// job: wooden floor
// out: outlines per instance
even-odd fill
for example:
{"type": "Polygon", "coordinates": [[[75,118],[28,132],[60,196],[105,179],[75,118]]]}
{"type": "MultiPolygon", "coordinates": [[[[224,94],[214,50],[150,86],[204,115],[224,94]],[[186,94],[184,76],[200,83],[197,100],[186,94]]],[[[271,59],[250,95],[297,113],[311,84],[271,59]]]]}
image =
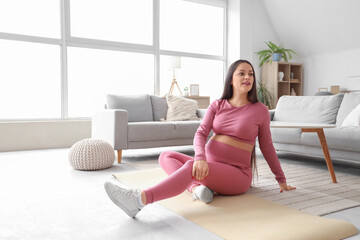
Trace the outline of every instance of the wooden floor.
{"type": "MultiPolygon", "coordinates": [[[[156,204],[150,205],[143,209],[138,218],[131,219],[113,204],[108,198],[102,185],[106,181],[115,181],[111,174],[121,172],[158,167],[157,158],[162,151],[173,150],[193,155],[192,147],[180,147],[176,148],[161,148],[145,150],[133,150],[123,151],[123,165],[115,164],[109,169],[98,171],[78,171],[71,168],[68,162],[68,149],[43,150],[0,153],[0,239],[105,239],[214,239],[222,239],[212,233],[156,204]]],[[[353,223],[360,230],[360,208],[354,208],[327,215],[327,217],[343,219],[353,223]]],[[[315,168],[324,167],[324,162],[292,155],[278,154],[282,161],[289,161],[307,165],[315,168]]],[[[335,172],[350,172],[360,177],[360,167],[342,166],[334,162],[335,172]]],[[[358,235],[348,239],[360,239],[358,235]]]]}

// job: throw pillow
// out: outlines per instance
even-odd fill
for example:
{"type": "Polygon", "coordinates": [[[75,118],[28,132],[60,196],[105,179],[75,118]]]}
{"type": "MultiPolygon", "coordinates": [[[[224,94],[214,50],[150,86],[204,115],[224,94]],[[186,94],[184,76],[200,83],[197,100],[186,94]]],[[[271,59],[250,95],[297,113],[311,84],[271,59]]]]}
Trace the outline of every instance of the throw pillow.
{"type": "Polygon", "coordinates": [[[356,107],[347,115],[342,124],[341,127],[345,127],[352,126],[360,127],[360,104],[356,107]]]}
{"type": "Polygon", "coordinates": [[[156,96],[154,95],[150,95],[153,112],[153,115],[154,121],[160,121],[161,118],[166,118],[166,116],[168,108],[167,102],[165,96],[163,97],[156,96]]]}
{"type": "Polygon", "coordinates": [[[195,120],[199,120],[199,119],[196,114],[196,110],[198,109],[198,105],[197,101],[190,99],[189,99],[182,97],[170,95],[167,95],[166,98],[168,106],[167,116],[166,117],[166,121],[174,121],[195,120]]]}

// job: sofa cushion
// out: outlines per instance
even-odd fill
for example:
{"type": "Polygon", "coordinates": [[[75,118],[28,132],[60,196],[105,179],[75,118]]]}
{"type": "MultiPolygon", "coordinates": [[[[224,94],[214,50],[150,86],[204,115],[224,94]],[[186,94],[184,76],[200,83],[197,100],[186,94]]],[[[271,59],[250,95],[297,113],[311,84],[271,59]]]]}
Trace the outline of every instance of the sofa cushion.
{"type": "Polygon", "coordinates": [[[128,124],[128,141],[145,141],[160,140],[173,139],[174,137],[174,124],[170,122],[156,122],[152,121],[150,122],[133,122],[128,124]]]}
{"type": "Polygon", "coordinates": [[[128,121],[130,122],[153,121],[152,105],[151,104],[150,95],[145,94],[139,95],[116,95],[109,94],[107,97],[107,103],[108,101],[107,107],[110,109],[123,109],[128,111],[128,121]]]}
{"type": "Polygon", "coordinates": [[[352,110],[344,120],[342,123],[341,127],[345,127],[352,126],[360,127],[360,103],[356,108],[352,110]]]}
{"type": "Polygon", "coordinates": [[[198,120],[197,114],[196,110],[198,109],[198,105],[197,101],[190,99],[185,98],[171,95],[167,95],[166,98],[168,106],[167,116],[166,117],[166,121],[175,121],[194,120],[198,120]]]}
{"type": "Polygon", "coordinates": [[[151,101],[153,113],[153,120],[156,121],[160,121],[161,118],[166,118],[167,111],[168,109],[168,105],[166,99],[167,98],[158,97],[160,96],[151,95],[151,101]]]}
{"type": "Polygon", "coordinates": [[[281,96],[277,104],[276,109],[273,120],[276,121],[299,122],[323,123],[334,124],[336,120],[337,115],[343,95],[341,94],[330,96],[281,96]]]}
{"type": "Polygon", "coordinates": [[[345,94],[340,106],[336,120],[336,122],[337,126],[341,126],[342,123],[348,114],[359,104],[360,104],[360,92],[355,92],[353,93],[349,93],[345,94]]]}
{"type": "Polygon", "coordinates": [[[273,142],[284,143],[300,144],[301,130],[300,128],[270,128],[273,142]]]}
{"type": "Polygon", "coordinates": [[[181,122],[183,121],[165,122],[155,122],[133,122],[128,124],[128,141],[153,141],[158,140],[181,139],[193,139],[197,129],[200,125],[200,121],[187,121],[181,122]]]}
{"type": "Polygon", "coordinates": [[[194,138],[194,136],[201,122],[199,121],[175,121],[177,122],[172,122],[174,125],[174,137],[177,138],[183,139],[190,138],[194,138]]]}
{"type": "MultiPolygon", "coordinates": [[[[324,131],[326,138],[327,144],[330,149],[345,150],[356,152],[360,152],[360,128],[354,127],[346,127],[342,128],[336,127],[338,128],[324,129],[324,131]]],[[[316,133],[303,132],[301,136],[301,144],[311,146],[316,146],[321,147],[320,142],[316,133]]]]}

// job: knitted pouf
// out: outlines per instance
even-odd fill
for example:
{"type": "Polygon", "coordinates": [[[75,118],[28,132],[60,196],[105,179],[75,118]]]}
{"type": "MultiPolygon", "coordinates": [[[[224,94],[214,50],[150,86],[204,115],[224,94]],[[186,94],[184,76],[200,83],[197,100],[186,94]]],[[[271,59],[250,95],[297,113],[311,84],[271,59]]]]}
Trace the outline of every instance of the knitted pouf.
{"type": "Polygon", "coordinates": [[[70,164],[74,169],[81,170],[98,170],[108,168],[112,166],[115,159],[115,155],[114,150],[110,144],[102,140],[96,139],[87,138],[80,141],[74,144],[71,148],[69,154],[69,160],[70,164]]]}

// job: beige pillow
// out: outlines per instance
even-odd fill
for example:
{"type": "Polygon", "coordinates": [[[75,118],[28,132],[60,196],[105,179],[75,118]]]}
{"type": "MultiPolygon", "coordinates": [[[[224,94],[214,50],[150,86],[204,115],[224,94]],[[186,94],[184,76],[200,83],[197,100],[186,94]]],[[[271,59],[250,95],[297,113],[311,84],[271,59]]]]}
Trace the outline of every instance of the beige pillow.
{"type": "Polygon", "coordinates": [[[347,115],[342,124],[341,127],[350,127],[348,126],[360,127],[360,104],[356,107],[347,115]]]}
{"type": "Polygon", "coordinates": [[[197,120],[201,119],[197,117],[196,110],[198,109],[198,105],[197,101],[190,99],[189,99],[182,97],[170,95],[167,95],[166,98],[168,106],[166,121],[176,121],[193,120],[197,120]]]}

